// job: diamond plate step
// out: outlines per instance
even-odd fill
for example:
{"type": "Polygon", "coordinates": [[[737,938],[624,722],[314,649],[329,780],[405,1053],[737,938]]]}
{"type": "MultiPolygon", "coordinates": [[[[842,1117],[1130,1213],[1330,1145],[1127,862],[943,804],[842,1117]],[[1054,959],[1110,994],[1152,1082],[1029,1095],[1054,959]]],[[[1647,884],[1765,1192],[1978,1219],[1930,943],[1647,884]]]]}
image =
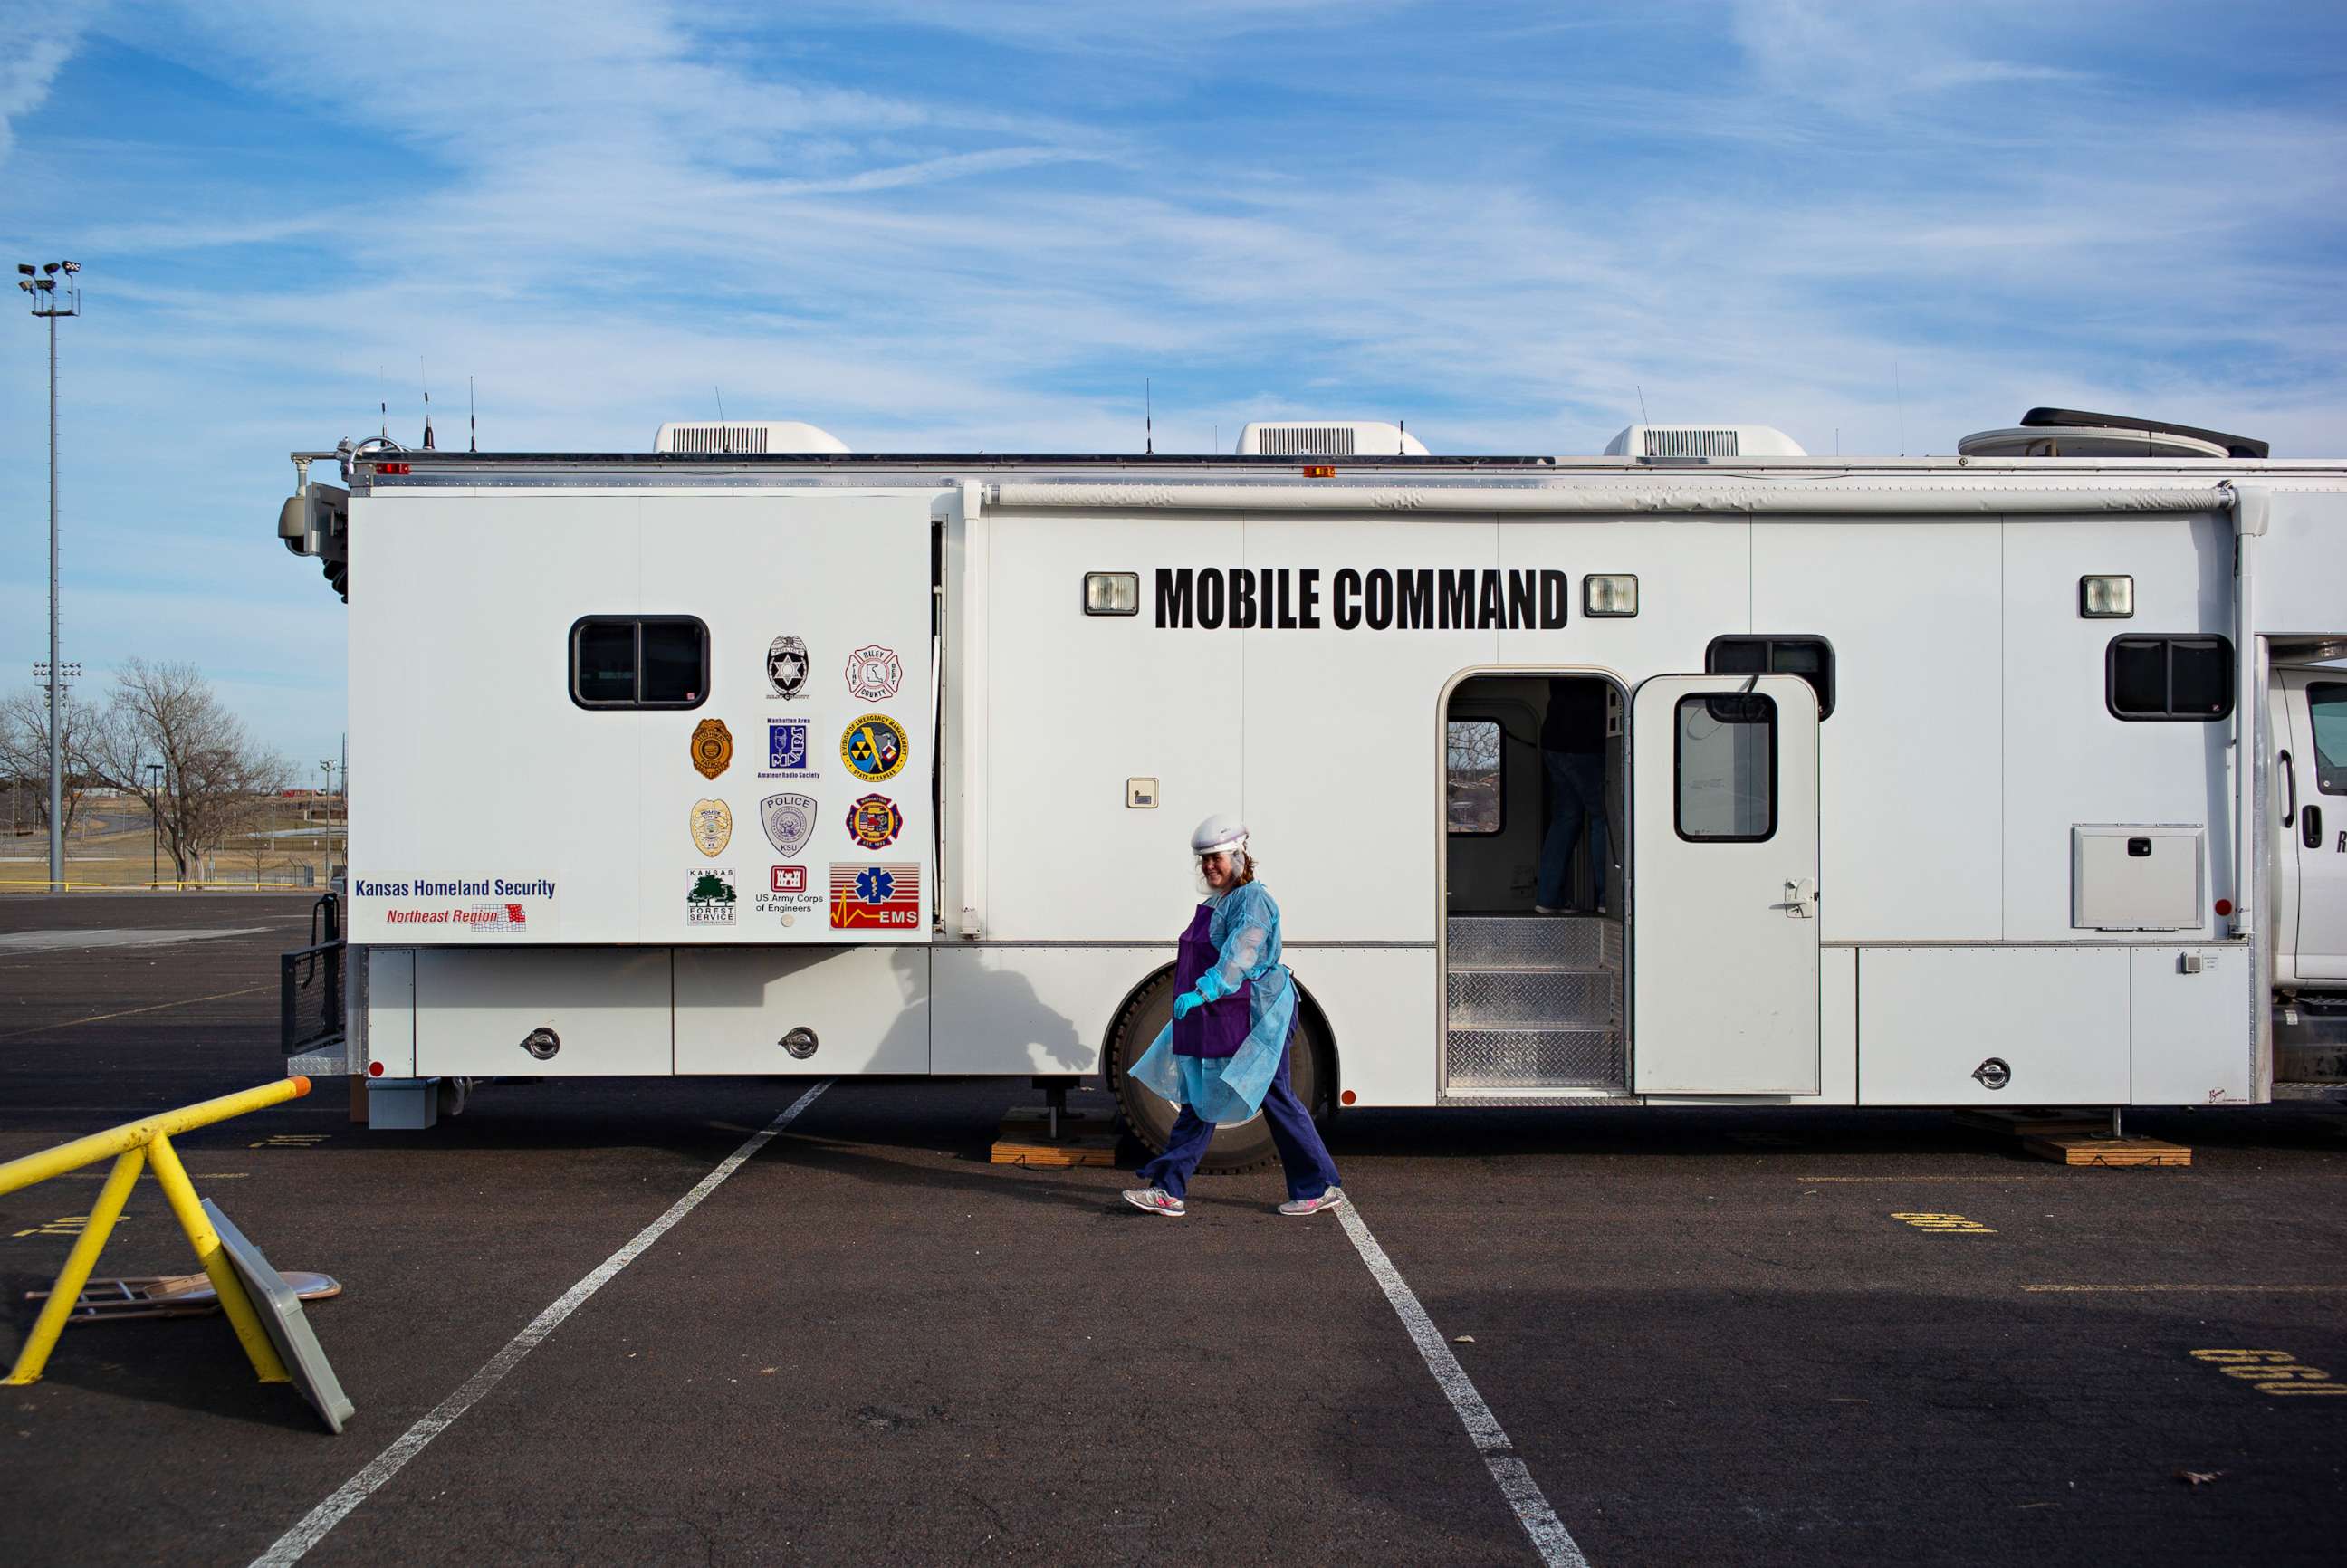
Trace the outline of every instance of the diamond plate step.
{"type": "Polygon", "coordinates": [[[1614,969],[1550,970],[1453,970],[1446,976],[1447,1022],[1449,1029],[1498,1029],[1617,1028],[1621,1020],[1621,971],[1614,969]]]}
{"type": "Polygon", "coordinates": [[[1448,919],[1446,961],[1450,970],[1559,970],[1620,969],[1623,966],[1623,932],[1620,921],[1599,917],[1462,916],[1448,919]]]}
{"type": "Polygon", "coordinates": [[[1625,1061],[1620,1031],[1613,1030],[1453,1030],[1447,1036],[1445,1092],[1507,1089],[1619,1088],[1625,1083],[1625,1061]]]}

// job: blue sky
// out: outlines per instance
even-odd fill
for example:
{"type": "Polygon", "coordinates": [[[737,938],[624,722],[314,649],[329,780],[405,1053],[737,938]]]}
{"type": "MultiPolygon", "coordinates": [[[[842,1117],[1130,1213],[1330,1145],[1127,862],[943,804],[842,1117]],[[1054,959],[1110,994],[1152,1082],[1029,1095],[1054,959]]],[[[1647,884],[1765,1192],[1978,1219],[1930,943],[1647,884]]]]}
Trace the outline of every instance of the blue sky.
{"type": "MultiPolygon", "coordinates": [[[[444,443],[462,442],[466,375],[477,377],[485,447],[644,450],[661,419],[713,415],[810,418],[860,449],[1138,450],[1142,379],[1153,381],[1159,450],[1204,450],[1256,416],[1401,417],[1437,451],[1591,452],[1636,415],[1775,423],[1816,452],[1941,451],[2040,402],[2142,413],[2268,436],[2281,455],[2346,456],[2347,6],[2316,5],[1660,4],[1523,6],[1230,0],[1207,5],[468,4],[375,9],[293,4],[34,5],[0,1],[0,261],[83,261],[87,315],[63,324],[66,651],[98,676],[128,655],[196,660],[263,737],[309,769],[342,728],[343,609],[271,534],[292,450],[373,432],[387,399],[394,436],[414,440],[427,374],[444,443]]],[[[45,351],[38,323],[18,314],[0,346],[0,688],[45,655],[45,351]]]]}

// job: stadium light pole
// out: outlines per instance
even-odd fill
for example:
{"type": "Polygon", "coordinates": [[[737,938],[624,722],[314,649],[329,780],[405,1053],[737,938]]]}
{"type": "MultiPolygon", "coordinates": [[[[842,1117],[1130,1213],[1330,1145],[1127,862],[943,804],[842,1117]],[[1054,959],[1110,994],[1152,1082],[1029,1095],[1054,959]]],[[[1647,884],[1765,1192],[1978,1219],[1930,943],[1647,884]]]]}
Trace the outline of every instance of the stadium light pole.
{"type": "Polygon", "coordinates": [[[159,761],[141,764],[150,779],[150,890],[155,890],[159,879],[159,793],[164,764],[159,761]]]}
{"type": "Polygon", "coordinates": [[[49,793],[48,872],[51,892],[65,891],[62,826],[61,697],[64,682],[59,644],[59,612],[56,321],[62,316],[78,315],[78,262],[62,260],[40,266],[19,262],[19,288],[32,297],[34,317],[46,320],[48,331],[48,435],[49,486],[48,582],[49,630],[48,690],[49,793]],[[61,272],[67,283],[63,303],[58,301],[56,281],[61,272]]]}

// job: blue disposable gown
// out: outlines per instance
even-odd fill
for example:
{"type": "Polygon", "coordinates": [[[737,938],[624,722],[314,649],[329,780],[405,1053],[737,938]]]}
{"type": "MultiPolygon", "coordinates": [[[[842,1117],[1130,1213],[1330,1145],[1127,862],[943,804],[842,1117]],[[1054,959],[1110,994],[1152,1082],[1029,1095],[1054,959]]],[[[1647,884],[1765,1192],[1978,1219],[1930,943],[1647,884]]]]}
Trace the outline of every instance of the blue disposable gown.
{"type": "Polygon", "coordinates": [[[1256,1115],[1284,1055],[1295,1022],[1296,1000],[1292,975],[1281,962],[1280,917],[1276,901],[1262,886],[1251,882],[1208,900],[1214,911],[1208,931],[1221,959],[1196,987],[1211,999],[1231,995],[1251,980],[1251,1030],[1235,1054],[1223,1059],[1174,1054],[1173,1048],[1170,1022],[1130,1071],[1133,1079],[1170,1102],[1190,1107],[1200,1118],[1223,1125],[1239,1124],[1256,1115]]]}

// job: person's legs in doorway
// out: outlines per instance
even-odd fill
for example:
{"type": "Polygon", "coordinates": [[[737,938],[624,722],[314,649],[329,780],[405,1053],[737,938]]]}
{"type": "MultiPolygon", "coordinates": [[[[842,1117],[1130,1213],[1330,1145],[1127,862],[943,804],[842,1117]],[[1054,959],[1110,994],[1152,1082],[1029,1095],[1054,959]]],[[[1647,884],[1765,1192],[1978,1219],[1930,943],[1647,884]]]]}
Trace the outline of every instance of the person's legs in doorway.
{"type": "Polygon", "coordinates": [[[1573,855],[1579,840],[1584,808],[1579,791],[1568,779],[1569,765],[1580,760],[1575,754],[1543,749],[1542,757],[1550,785],[1552,812],[1541,855],[1535,897],[1536,907],[1541,913],[1563,913],[1567,905],[1567,883],[1573,855]]]}
{"type": "MultiPolygon", "coordinates": [[[[1604,907],[1610,848],[1604,798],[1605,766],[1603,753],[1543,753],[1552,760],[1551,775],[1562,795],[1571,796],[1572,805],[1563,808],[1589,817],[1593,909],[1604,907]]],[[[1543,904],[1562,902],[1542,898],[1543,904]]]]}

